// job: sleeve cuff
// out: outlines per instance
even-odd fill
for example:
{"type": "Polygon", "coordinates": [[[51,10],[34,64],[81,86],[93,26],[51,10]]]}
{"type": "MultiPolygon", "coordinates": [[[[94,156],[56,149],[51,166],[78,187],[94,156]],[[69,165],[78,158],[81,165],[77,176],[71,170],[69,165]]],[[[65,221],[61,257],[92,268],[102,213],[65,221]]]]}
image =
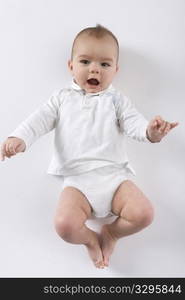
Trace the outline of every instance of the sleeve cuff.
{"type": "Polygon", "coordinates": [[[144,126],[143,126],[141,134],[142,138],[142,141],[148,143],[152,143],[149,139],[147,133],[147,128],[149,123],[147,120],[144,126]]]}
{"type": "Polygon", "coordinates": [[[22,134],[17,130],[13,131],[10,135],[7,136],[10,137],[14,137],[22,139],[25,143],[26,147],[25,151],[27,151],[30,147],[32,145],[33,141],[23,134],[22,134]]]}

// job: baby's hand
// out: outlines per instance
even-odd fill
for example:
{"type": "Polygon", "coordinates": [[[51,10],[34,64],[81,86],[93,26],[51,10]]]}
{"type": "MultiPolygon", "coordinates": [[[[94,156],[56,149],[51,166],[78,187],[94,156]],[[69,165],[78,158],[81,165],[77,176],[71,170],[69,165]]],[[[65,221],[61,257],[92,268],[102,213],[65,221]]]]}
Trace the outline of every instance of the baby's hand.
{"type": "Polygon", "coordinates": [[[26,148],[26,144],[25,143],[22,139],[14,137],[10,137],[1,145],[0,154],[0,160],[3,161],[4,161],[5,157],[11,158],[11,156],[13,156],[20,152],[24,152],[26,148]]]}
{"type": "Polygon", "coordinates": [[[150,121],[148,126],[147,129],[147,133],[148,139],[152,142],[160,142],[163,137],[167,134],[168,134],[169,131],[174,128],[178,125],[178,122],[175,122],[171,123],[164,120],[159,116],[157,116],[152,120],[150,121]]]}

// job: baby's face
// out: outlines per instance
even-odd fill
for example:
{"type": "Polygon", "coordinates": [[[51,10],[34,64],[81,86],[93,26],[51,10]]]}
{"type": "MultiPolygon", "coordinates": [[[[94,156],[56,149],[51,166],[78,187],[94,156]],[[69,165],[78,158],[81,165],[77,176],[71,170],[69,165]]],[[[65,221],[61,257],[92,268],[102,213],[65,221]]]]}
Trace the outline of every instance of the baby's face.
{"type": "Polygon", "coordinates": [[[116,43],[111,36],[106,36],[98,39],[95,37],[90,37],[86,35],[81,35],[75,43],[73,59],[69,61],[68,65],[76,83],[83,89],[88,93],[96,93],[101,91],[107,88],[111,84],[116,73],[118,69],[117,62],[117,58],[118,52],[116,43]]]}

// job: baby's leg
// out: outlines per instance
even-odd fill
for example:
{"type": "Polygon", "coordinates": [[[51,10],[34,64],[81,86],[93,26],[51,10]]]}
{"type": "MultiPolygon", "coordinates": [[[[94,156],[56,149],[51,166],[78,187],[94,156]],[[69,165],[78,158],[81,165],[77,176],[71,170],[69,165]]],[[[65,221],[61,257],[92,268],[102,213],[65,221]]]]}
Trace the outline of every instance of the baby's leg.
{"type": "Polygon", "coordinates": [[[85,195],[77,189],[73,187],[66,187],[62,192],[59,201],[58,207],[56,212],[55,221],[55,227],[57,232],[61,238],[70,243],[77,244],[83,244],[87,247],[89,254],[95,265],[99,268],[104,268],[102,252],[100,246],[98,235],[93,231],[88,228],[85,224],[86,220],[91,216],[91,208],[85,195]]]}
{"type": "Polygon", "coordinates": [[[114,214],[120,216],[111,224],[107,224],[103,226],[101,234],[102,242],[102,249],[104,260],[105,265],[108,265],[109,258],[114,248],[116,242],[119,238],[130,235],[139,231],[150,224],[153,219],[153,209],[150,202],[147,198],[137,186],[130,180],[126,180],[120,185],[115,194],[112,203],[112,210],[114,214]]]}

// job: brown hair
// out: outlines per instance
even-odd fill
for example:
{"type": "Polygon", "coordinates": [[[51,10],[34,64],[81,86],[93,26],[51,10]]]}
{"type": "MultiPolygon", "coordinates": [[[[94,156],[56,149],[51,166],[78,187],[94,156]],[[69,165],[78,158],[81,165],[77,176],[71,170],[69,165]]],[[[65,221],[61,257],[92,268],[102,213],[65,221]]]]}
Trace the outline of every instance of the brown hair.
{"type": "Polygon", "coordinates": [[[96,27],[88,27],[80,31],[75,38],[73,42],[71,54],[71,59],[73,58],[74,50],[75,43],[79,37],[80,36],[83,34],[86,34],[91,37],[101,38],[107,35],[108,35],[112,37],[116,43],[118,52],[118,57],[119,55],[119,44],[117,39],[113,33],[111,31],[104,27],[99,24],[97,24],[96,27]]]}

